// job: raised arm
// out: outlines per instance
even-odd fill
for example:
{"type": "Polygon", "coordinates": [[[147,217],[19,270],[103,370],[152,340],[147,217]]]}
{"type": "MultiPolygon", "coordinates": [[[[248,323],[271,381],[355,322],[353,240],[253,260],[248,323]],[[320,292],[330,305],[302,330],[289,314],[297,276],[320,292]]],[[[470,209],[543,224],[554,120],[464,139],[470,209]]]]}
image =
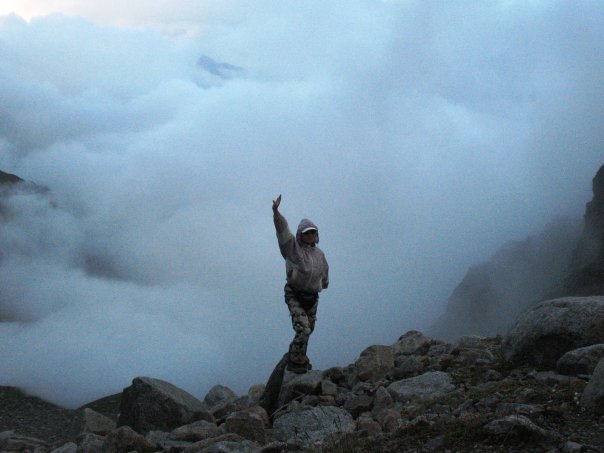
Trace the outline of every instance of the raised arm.
{"type": "Polygon", "coordinates": [[[295,243],[295,238],[292,234],[288,226],[288,222],[279,211],[279,207],[281,202],[281,194],[273,202],[272,208],[274,216],[273,218],[281,254],[285,258],[291,257],[295,243]]]}

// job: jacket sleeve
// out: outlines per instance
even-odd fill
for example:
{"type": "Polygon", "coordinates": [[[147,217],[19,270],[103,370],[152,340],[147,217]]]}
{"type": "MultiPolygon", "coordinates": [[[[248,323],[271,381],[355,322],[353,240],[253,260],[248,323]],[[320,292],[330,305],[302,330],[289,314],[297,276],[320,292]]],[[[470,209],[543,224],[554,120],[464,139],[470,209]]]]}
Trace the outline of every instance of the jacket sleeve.
{"type": "Polygon", "coordinates": [[[278,212],[274,212],[274,222],[280,251],[283,257],[287,259],[291,259],[293,257],[295,244],[295,238],[291,232],[289,228],[287,220],[278,212]]]}
{"type": "Polygon", "coordinates": [[[322,288],[324,289],[328,288],[329,282],[329,266],[326,260],[325,261],[325,274],[322,280],[322,288]]]}

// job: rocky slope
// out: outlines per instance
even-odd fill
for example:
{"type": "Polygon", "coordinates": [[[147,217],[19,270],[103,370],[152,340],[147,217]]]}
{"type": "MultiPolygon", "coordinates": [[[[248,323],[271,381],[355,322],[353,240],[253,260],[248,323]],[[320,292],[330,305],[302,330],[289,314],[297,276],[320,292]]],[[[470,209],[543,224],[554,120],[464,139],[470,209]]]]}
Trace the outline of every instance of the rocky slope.
{"type": "Polygon", "coordinates": [[[299,451],[350,452],[461,451],[497,451],[604,452],[604,297],[558,299],[544,302],[521,318],[505,338],[463,337],[453,344],[427,337],[418,331],[407,332],[391,345],[373,345],[362,351],[354,364],[297,375],[286,371],[276,393],[277,403],[269,414],[262,405],[264,384],[252,386],[246,395],[239,396],[225,386],[215,386],[201,400],[167,382],[140,376],[124,392],[89,404],[80,410],[67,411],[4,388],[0,396],[0,433],[0,450],[50,452],[274,452],[299,451]],[[8,406],[6,393],[12,391],[13,404],[8,406]]]}

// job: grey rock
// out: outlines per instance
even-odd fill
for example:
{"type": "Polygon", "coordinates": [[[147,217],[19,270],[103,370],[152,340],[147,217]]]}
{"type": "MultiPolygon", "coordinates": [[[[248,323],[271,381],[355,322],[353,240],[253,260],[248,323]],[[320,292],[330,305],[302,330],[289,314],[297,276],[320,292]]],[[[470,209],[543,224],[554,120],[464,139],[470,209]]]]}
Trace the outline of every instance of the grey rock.
{"type": "Polygon", "coordinates": [[[116,428],[116,422],[109,418],[89,408],[83,408],[82,427],[82,433],[91,433],[104,436],[116,428]]]}
{"type": "Polygon", "coordinates": [[[227,387],[222,385],[216,385],[210,389],[204,398],[204,402],[210,407],[214,406],[217,404],[226,400],[233,400],[237,398],[237,396],[234,391],[227,387]]]}
{"type": "Polygon", "coordinates": [[[575,349],[564,354],[558,361],[556,365],[556,368],[559,373],[569,375],[592,374],[599,361],[604,357],[604,344],[597,344],[581,348],[575,349]]]}
{"type": "Polygon", "coordinates": [[[214,423],[203,420],[200,420],[193,423],[185,425],[175,429],[169,433],[168,438],[172,440],[181,441],[195,442],[209,438],[220,436],[224,432],[214,423]]]}
{"type": "Polygon", "coordinates": [[[214,421],[213,416],[209,413],[205,404],[187,392],[165,381],[146,377],[138,377],[133,380],[132,385],[123,391],[118,422],[118,426],[129,426],[139,433],[145,433],[152,430],[170,431],[180,426],[199,420],[214,421]]]}
{"type": "Polygon", "coordinates": [[[224,425],[226,432],[235,433],[248,440],[255,441],[263,444],[268,442],[269,438],[268,433],[266,429],[269,424],[269,417],[265,410],[259,406],[234,413],[228,416],[224,425]]]}
{"type": "Polygon", "coordinates": [[[465,349],[488,349],[487,337],[472,335],[465,335],[461,336],[453,346],[453,350],[457,351],[465,349]]]}
{"type": "Polygon", "coordinates": [[[119,453],[137,451],[138,453],[153,452],[157,450],[157,445],[127,426],[121,426],[107,435],[104,440],[103,447],[104,453],[119,453]]]}
{"type": "Polygon", "coordinates": [[[562,451],[565,453],[578,453],[582,451],[583,451],[583,445],[580,444],[575,442],[569,441],[567,441],[564,446],[562,451]]]}
{"type": "Polygon", "coordinates": [[[381,433],[382,431],[380,424],[368,416],[362,416],[357,419],[356,424],[356,431],[363,431],[367,435],[371,436],[375,436],[381,433]]]}
{"type": "Polygon", "coordinates": [[[285,453],[289,451],[287,442],[278,441],[274,441],[265,445],[261,448],[260,453],[285,453]]]}
{"type": "Polygon", "coordinates": [[[50,452],[52,453],[76,453],[77,451],[77,446],[78,445],[73,442],[68,442],[62,446],[55,449],[50,452]]]}
{"type": "Polygon", "coordinates": [[[199,453],[207,451],[206,449],[210,447],[215,444],[223,442],[229,442],[238,443],[244,441],[242,437],[236,434],[232,433],[228,433],[217,437],[202,440],[194,443],[182,449],[182,453],[199,453]]]}
{"type": "Polygon", "coordinates": [[[392,397],[385,387],[381,386],[376,390],[374,397],[374,403],[372,412],[375,414],[385,409],[389,409],[393,406],[394,402],[392,397]]]}
{"type": "Polygon", "coordinates": [[[581,406],[597,415],[604,415],[604,359],[601,359],[595,369],[591,378],[583,392],[580,402],[581,406]]]}
{"type": "Polygon", "coordinates": [[[350,392],[344,404],[344,408],[356,419],[360,414],[364,412],[368,412],[372,410],[374,402],[374,397],[364,394],[357,395],[350,392]]]}
{"type": "Polygon", "coordinates": [[[416,354],[421,354],[426,352],[430,345],[431,339],[423,335],[421,332],[412,330],[401,336],[392,346],[393,350],[396,355],[405,354],[405,355],[416,354]]]}
{"type": "Polygon", "coordinates": [[[278,406],[281,407],[285,405],[294,399],[306,395],[310,395],[319,394],[321,383],[323,379],[323,373],[318,370],[312,370],[303,374],[298,374],[287,371],[285,372],[278,400],[278,406]]]}
{"type": "Polygon", "coordinates": [[[257,384],[250,387],[247,394],[248,398],[248,405],[250,406],[257,405],[264,392],[266,386],[263,384],[257,384]]]}
{"type": "Polygon", "coordinates": [[[331,381],[327,379],[322,379],[321,384],[320,391],[321,395],[329,396],[333,396],[335,397],[338,393],[338,388],[336,384],[331,381]]]}
{"type": "Polygon", "coordinates": [[[277,439],[284,441],[291,439],[298,440],[308,447],[312,446],[315,442],[324,440],[326,436],[338,432],[350,433],[354,431],[355,427],[355,423],[351,415],[344,409],[332,406],[317,406],[319,407],[305,408],[300,410],[287,413],[275,419],[273,426],[277,439]]]}
{"type": "Polygon", "coordinates": [[[260,451],[260,447],[258,444],[248,440],[241,441],[223,441],[217,442],[201,450],[201,453],[256,453],[260,451]]]}
{"type": "Polygon", "coordinates": [[[604,297],[598,296],[590,297],[570,297],[544,301],[539,303],[525,313],[516,323],[505,337],[502,346],[502,350],[506,360],[519,363],[528,363],[545,368],[554,369],[558,360],[565,353],[574,349],[595,344],[604,343],[604,297]]]}
{"type": "Polygon", "coordinates": [[[438,371],[428,372],[418,376],[396,381],[386,388],[395,401],[406,401],[413,398],[424,399],[430,399],[439,397],[455,389],[450,377],[447,373],[438,371]]]}
{"type": "Polygon", "coordinates": [[[521,415],[512,415],[492,421],[485,426],[485,429],[492,434],[497,435],[507,435],[529,436],[539,438],[551,438],[556,436],[554,434],[538,426],[525,416],[521,415]]]}
{"type": "Polygon", "coordinates": [[[373,345],[362,351],[359,358],[355,364],[356,371],[359,379],[363,381],[376,381],[385,377],[394,367],[394,354],[392,346],[377,345],[373,345]]]}
{"type": "Polygon", "coordinates": [[[22,452],[28,451],[38,453],[47,452],[49,449],[49,445],[43,440],[18,434],[13,431],[5,431],[0,434],[0,451],[15,451],[22,452]]]}
{"type": "Polygon", "coordinates": [[[103,453],[104,438],[105,437],[90,433],[86,433],[78,437],[78,442],[77,453],[103,453]]]}
{"type": "Polygon", "coordinates": [[[401,355],[396,357],[395,362],[395,368],[393,372],[394,376],[399,379],[413,376],[418,374],[423,371],[425,366],[421,356],[411,355],[401,355]]]}

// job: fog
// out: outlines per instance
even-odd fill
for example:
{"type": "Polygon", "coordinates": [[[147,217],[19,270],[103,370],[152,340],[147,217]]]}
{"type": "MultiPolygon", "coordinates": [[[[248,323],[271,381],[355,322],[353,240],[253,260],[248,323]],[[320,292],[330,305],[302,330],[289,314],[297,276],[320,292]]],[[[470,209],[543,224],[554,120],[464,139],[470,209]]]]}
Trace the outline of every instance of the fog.
{"type": "Polygon", "coordinates": [[[252,7],[243,2],[197,2],[134,2],[130,7],[108,1],[96,7],[82,1],[48,2],[11,1],[0,20],[0,168],[49,189],[50,204],[45,195],[17,193],[6,201],[7,216],[0,239],[0,385],[13,385],[69,408],[123,389],[139,374],[165,379],[201,397],[217,382],[244,394],[251,385],[264,382],[294,336],[283,297],[284,264],[277,247],[270,202],[283,193],[281,209],[293,228],[305,216],[320,226],[321,246],[330,264],[330,288],[321,294],[317,324],[307,351],[316,369],[347,365],[370,344],[392,344],[405,330],[427,328],[444,310],[446,299],[471,264],[487,259],[504,242],[521,239],[540,230],[555,215],[580,215],[591,196],[591,179],[602,163],[604,85],[604,7],[600,2],[446,1],[263,2],[252,7]]]}

